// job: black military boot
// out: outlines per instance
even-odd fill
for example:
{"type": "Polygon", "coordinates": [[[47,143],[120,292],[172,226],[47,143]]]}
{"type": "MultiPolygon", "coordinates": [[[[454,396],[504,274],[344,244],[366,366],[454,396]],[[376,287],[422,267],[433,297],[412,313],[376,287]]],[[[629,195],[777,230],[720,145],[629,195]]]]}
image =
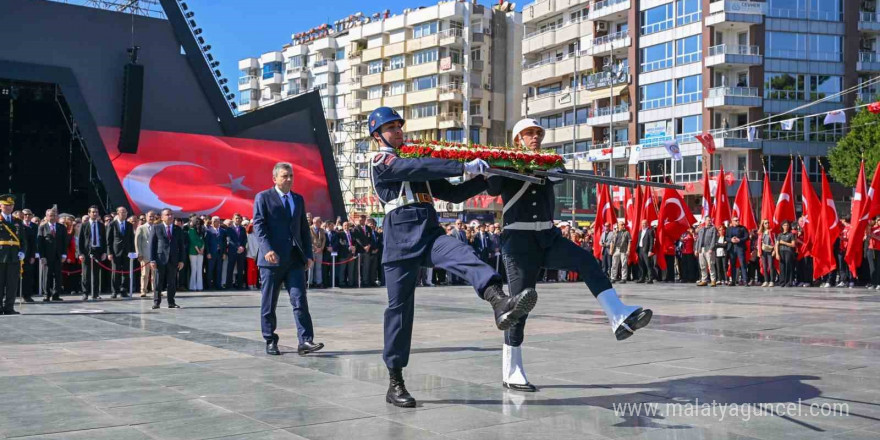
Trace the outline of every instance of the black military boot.
{"type": "Polygon", "coordinates": [[[499,330],[506,330],[514,324],[518,322],[519,318],[529,313],[537,303],[537,292],[532,288],[527,288],[520,293],[512,297],[505,294],[500,284],[493,284],[486,288],[483,295],[484,299],[492,305],[495,316],[496,325],[499,330]]]}
{"type": "Polygon", "coordinates": [[[389,368],[390,381],[388,390],[386,394],[386,402],[387,402],[399,407],[416,407],[416,401],[408,392],[405,387],[402,372],[402,368],[389,368]]]}

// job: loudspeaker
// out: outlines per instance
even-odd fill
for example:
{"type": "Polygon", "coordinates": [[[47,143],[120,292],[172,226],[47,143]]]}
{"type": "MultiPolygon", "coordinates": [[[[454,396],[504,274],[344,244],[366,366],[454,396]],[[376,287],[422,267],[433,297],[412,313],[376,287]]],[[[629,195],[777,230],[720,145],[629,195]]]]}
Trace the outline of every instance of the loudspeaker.
{"type": "Polygon", "coordinates": [[[133,154],[137,152],[141,122],[143,99],[143,90],[144,68],[141,64],[125,64],[124,75],[122,109],[121,127],[118,145],[118,149],[120,153],[129,153],[133,154]]]}

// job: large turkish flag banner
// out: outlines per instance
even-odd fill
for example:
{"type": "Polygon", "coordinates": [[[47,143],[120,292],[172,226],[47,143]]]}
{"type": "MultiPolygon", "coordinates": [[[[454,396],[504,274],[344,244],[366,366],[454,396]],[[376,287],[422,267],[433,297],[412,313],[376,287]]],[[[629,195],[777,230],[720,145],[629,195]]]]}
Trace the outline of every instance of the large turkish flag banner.
{"type": "Polygon", "coordinates": [[[330,219],[333,214],[331,199],[321,155],[317,145],[172,132],[141,130],[137,154],[118,154],[116,150],[119,134],[119,127],[100,127],[99,131],[110,156],[115,171],[135,213],[171,208],[176,214],[218,215],[222,218],[230,218],[234,212],[252,218],[254,197],[257,193],[273,186],[272,171],[276,162],[288,162],[292,164],[294,177],[293,191],[304,196],[307,212],[330,219]]]}

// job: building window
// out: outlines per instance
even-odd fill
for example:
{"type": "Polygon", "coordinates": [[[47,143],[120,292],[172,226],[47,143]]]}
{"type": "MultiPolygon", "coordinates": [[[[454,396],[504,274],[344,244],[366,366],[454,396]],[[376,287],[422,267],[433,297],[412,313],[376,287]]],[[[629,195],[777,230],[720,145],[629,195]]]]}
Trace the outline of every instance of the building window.
{"type": "Polygon", "coordinates": [[[660,121],[648,122],[640,124],[641,134],[640,144],[647,146],[657,146],[671,138],[670,121],[666,120],[662,120],[660,121]]]}
{"type": "Polygon", "coordinates": [[[383,64],[382,60],[375,60],[368,63],[368,74],[372,75],[373,74],[377,74],[382,72],[383,70],[383,64]]]}
{"type": "Polygon", "coordinates": [[[666,30],[673,27],[673,3],[669,3],[646,10],[641,13],[641,21],[643,24],[641,28],[641,34],[646,35],[666,30]]]}
{"type": "Polygon", "coordinates": [[[688,103],[701,101],[702,97],[702,74],[690,76],[676,79],[676,104],[688,104],[688,103]]]}
{"type": "Polygon", "coordinates": [[[394,82],[390,84],[389,90],[389,94],[392,96],[404,94],[406,91],[405,81],[400,81],[398,82],[394,82]]]}
{"type": "Polygon", "coordinates": [[[453,49],[449,49],[448,54],[453,64],[462,64],[462,54],[461,50],[453,49]]]}
{"type": "Polygon", "coordinates": [[[472,126],[469,130],[469,139],[470,143],[479,143],[481,142],[480,135],[480,127],[476,126],[472,126]]]}
{"type": "Polygon", "coordinates": [[[239,101],[239,105],[246,105],[250,104],[251,98],[251,92],[250,90],[246,90],[241,92],[240,91],[239,101]]]}
{"type": "Polygon", "coordinates": [[[835,35],[809,34],[784,32],[767,31],[767,56],[773,58],[836,62],[840,62],[842,58],[841,43],[841,36],[835,35]]]}
{"type": "MultiPolygon", "coordinates": [[[[841,92],[842,77],[836,76],[814,75],[809,75],[810,85],[810,95],[808,99],[812,101],[813,100],[824,99],[841,92]]],[[[839,95],[832,98],[828,98],[828,101],[833,102],[840,102],[841,98],[839,95]]]]}
{"type": "Polygon", "coordinates": [[[413,26],[413,38],[419,38],[432,35],[438,33],[438,22],[435,21],[431,22],[417,24],[413,26]]]}
{"type": "Polygon", "coordinates": [[[341,60],[345,58],[345,47],[337,49],[337,50],[335,54],[335,59],[337,60],[341,60]]]}
{"type": "Polygon", "coordinates": [[[764,82],[764,98],[776,100],[790,100],[805,101],[806,79],[806,75],[793,75],[786,73],[780,73],[766,72],[764,82]]]}
{"type": "Polygon", "coordinates": [[[840,21],[842,14],[842,0],[768,0],[769,5],[768,16],[781,18],[800,19],[827,21],[840,21]]]}
{"type": "Polygon", "coordinates": [[[401,55],[390,57],[388,65],[388,70],[395,70],[403,68],[405,65],[405,56],[401,55]]]}
{"type": "Polygon", "coordinates": [[[460,129],[446,129],[446,141],[453,142],[463,142],[464,133],[464,129],[458,128],[460,129]]]}
{"type": "Polygon", "coordinates": [[[302,56],[298,55],[299,56],[293,56],[289,58],[288,59],[288,69],[297,69],[302,68],[303,61],[302,56]]]}
{"type": "Polygon", "coordinates": [[[482,115],[482,106],[480,101],[475,101],[470,103],[469,110],[469,114],[472,116],[478,116],[482,115]]]}
{"type": "Polygon", "coordinates": [[[418,51],[413,53],[412,58],[412,65],[417,65],[424,64],[430,62],[436,62],[438,58],[438,52],[436,48],[430,49],[418,51]]]}
{"type": "Polygon", "coordinates": [[[431,89],[437,87],[437,75],[430,75],[428,76],[420,77],[412,79],[412,92],[423,90],[431,89]]]}
{"type": "Polygon", "coordinates": [[[538,86],[536,92],[536,96],[539,96],[550,93],[555,93],[561,90],[561,83],[555,83],[542,86],[538,86]]]}
{"type": "Polygon", "coordinates": [[[425,104],[420,104],[414,105],[410,107],[411,111],[411,117],[414,119],[432,117],[437,115],[437,103],[427,103],[425,104]]]}
{"type": "Polygon", "coordinates": [[[676,25],[681,26],[689,24],[694,22],[698,22],[701,18],[701,0],[678,0],[676,3],[676,25]]]}
{"type": "MultiPolygon", "coordinates": [[[[803,140],[805,135],[805,119],[799,117],[793,121],[791,130],[783,130],[779,122],[795,117],[792,115],[782,115],[774,120],[762,130],[765,138],[769,140],[796,141],[803,140]]],[[[772,118],[773,114],[765,114],[765,118],[772,118]]],[[[774,179],[772,175],[770,180],[783,180],[782,178],[774,179]]],[[[786,169],[781,172],[785,173],[786,169]]]]}
{"type": "Polygon", "coordinates": [[[643,48],[641,56],[642,61],[641,68],[641,72],[644,73],[667,68],[672,67],[672,63],[673,55],[671,42],[667,42],[656,45],[643,48]]]}
{"type": "Polygon", "coordinates": [[[702,132],[702,115],[693,115],[678,119],[678,124],[676,138],[681,143],[691,142],[695,141],[694,136],[702,132]]]}
{"type": "Polygon", "coordinates": [[[557,114],[553,115],[545,116],[540,118],[540,125],[546,129],[552,129],[564,126],[563,125],[563,120],[561,114],[557,114]]]}
{"type": "Polygon", "coordinates": [[[665,107],[672,105],[672,81],[663,81],[658,83],[648,84],[640,87],[640,110],[647,110],[665,107]]]}
{"type": "Polygon", "coordinates": [[[282,69],[282,62],[268,62],[263,65],[263,79],[269,79],[273,77],[277,73],[281,73],[282,69]]]}
{"type": "Polygon", "coordinates": [[[676,40],[676,65],[682,65],[701,61],[702,57],[702,34],[692,36],[676,40]]]}
{"type": "Polygon", "coordinates": [[[471,51],[471,61],[481,61],[482,59],[482,55],[481,57],[482,51],[479,49],[474,49],[472,50],[471,51]]]}
{"type": "Polygon", "coordinates": [[[382,97],[383,89],[384,88],[380,85],[376,85],[378,86],[373,86],[368,88],[368,99],[378,99],[382,97]]]}

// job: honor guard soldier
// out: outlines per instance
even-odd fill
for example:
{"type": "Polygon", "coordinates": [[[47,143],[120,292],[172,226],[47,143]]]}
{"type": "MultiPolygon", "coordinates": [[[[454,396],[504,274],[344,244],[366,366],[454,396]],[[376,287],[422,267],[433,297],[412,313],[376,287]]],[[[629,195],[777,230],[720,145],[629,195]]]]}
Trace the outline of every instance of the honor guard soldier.
{"type": "MultiPolygon", "coordinates": [[[[647,325],[652,315],[651,310],[633,306],[626,306],[619,299],[608,278],[591,252],[580,247],[564,237],[552,221],[555,206],[554,184],[561,179],[548,178],[544,184],[535,184],[492,175],[488,180],[488,194],[503,197],[503,231],[501,237],[502,257],[506,268],[510,292],[535,287],[540,268],[576,271],[599,302],[610,322],[616,338],[621,341],[632,335],[634,331],[647,325]]],[[[514,390],[532,392],[537,389],[527,380],[522,361],[521,345],[523,341],[527,315],[520,318],[518,322],[505,331],[503,351],[503,387],[514,390]]],[[[513,132],[513,144],[535,150],[540,149],[545,130],[533,119],[524,119],[515,124],[513,132]]]]}
{"type": "Polygon", "coordinates": [[[15,202],[13,194],[5,194],[0,197],[0,209],[2,213],[0,217],[0,315],[14,315],[19,314],[14,308],[15,299],[18,293],[22,274],[23,262],[28,247],[26,227],[21,220],[12,216],[15,202]]]}
{"type": "Polygon", "coordinates": [[[399,407],[415,407],[416,401],[405,389],[402,370],[408,364],[414,313],[414,294],[420,267],[438,267],[469,281],[480,297],[492,305],[497,328],[506,330],[534,307],[538,296],[532,288],[510,297],[502,291],[502,278],[490,267],[478,259],[471,247],[447,235],[439,223],[433,202],[434,197],[458,204],[485,190],[487,183],[484,177],[478,176],[459,185],[450,184],[445,178],[461,176],[465,172],[482,175],[489,166],[483,160],[475,160],[464,164],[458,161],[434,158],[399,158],[395,151],[403,145],[403,126],[405,121],[393,108],[381,107],[372,112],[368,119],[370,134],[378,142],[380,151],[371,161],[371,181],[377,196],[384,206],[384,249],[382,261],[387,287],[389,303],[384,315],[384,343],[383,358],[389,370],[390,383],[386,398],[387,402],[399,407]]]}

